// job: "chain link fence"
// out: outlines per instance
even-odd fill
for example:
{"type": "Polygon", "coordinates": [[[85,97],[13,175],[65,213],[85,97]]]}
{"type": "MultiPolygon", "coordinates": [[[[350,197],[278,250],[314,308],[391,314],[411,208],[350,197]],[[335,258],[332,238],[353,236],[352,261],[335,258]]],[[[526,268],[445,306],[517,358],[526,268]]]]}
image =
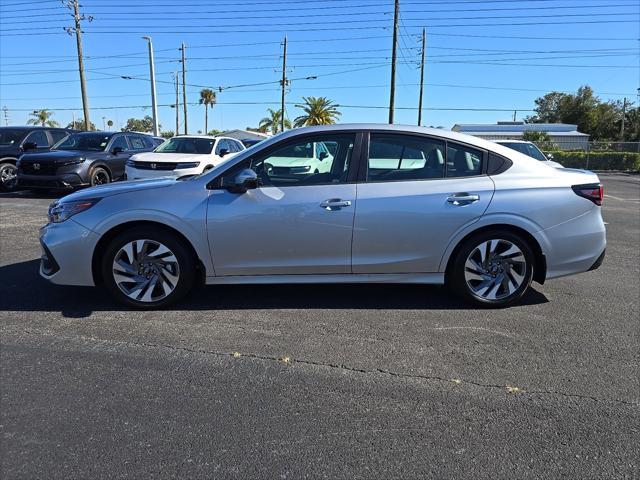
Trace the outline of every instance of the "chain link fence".
{"type": "Polygon", "coordinates": [[[572,145],[563,145],[563,149],[546,142],[535,142],[538,147],[548,158],[569,168],[579,168],[593,170],[607,170],[640,172],[640,142],[630,142],[598,141],[599,142],[579,143],[572,145]]]}

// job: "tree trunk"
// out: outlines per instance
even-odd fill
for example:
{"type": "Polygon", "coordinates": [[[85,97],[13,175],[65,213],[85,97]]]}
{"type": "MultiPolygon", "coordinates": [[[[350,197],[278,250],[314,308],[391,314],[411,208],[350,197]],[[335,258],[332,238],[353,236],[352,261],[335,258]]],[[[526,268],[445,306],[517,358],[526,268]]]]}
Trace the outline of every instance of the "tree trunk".
{"type": "Polygon", "coordinates": [[[208,135],[208,106],[209,105],[205,104],[205,130],[204,134],[207,135],[208,135]]]}

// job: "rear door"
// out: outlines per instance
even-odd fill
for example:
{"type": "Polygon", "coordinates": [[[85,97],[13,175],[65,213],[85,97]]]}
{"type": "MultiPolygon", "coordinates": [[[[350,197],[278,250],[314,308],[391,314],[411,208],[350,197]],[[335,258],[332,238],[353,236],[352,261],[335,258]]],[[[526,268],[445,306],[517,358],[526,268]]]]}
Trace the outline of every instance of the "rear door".
{"type": "Polygon", "coordinates": [[[125,135],[121,134],[116,134],[111,140],[110,144],[108,147],[107,161],[113,176],[113,180],[119,179],[124,175],[125,165],[126,162],[133,153],[125,135]],[[124,150],[116,155],[111,153],[115,147],[119,147],[124,150]]]}
{"type": "Polygon", "coordinates": [[[364,155],[357,195],[357,209],[355,214],[352,259],[353,273],[426,273],[437,272],[443,254],[450,240],[457,231],[479,219],[490,203],[494,190],[493,181],[484,174],[487,155],[484,151],[468,146],[426,136],[392,133],[372,133],[364,155]]]}

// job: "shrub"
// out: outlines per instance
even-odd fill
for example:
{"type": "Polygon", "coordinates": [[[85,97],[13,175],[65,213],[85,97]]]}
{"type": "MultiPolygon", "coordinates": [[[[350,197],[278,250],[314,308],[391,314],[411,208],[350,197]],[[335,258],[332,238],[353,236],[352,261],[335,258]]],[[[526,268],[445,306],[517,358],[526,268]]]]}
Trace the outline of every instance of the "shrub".
{"type": "Polygon", "coordinates": [[[593,151],[588,153],[584,151],[556,151],[552,151],[553,160],[569,168],[588,168],[592,170],[609,170],[636,171],[640,171],[640,153],[626,152],[598,151],[593,151]]]}

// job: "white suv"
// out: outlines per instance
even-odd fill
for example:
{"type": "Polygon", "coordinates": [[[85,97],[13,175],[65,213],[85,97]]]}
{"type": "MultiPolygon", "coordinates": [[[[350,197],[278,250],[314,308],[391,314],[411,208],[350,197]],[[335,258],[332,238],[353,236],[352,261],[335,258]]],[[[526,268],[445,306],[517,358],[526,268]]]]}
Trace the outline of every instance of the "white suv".
{"type": "Polygon", "coordinates": [[[191,175],[197,175],[216,166],[241,151],[245,150],[244,146],[239,140],[223,137],[201,136],[185,136],[174,137],[166,141],[151,152],[137,154],[132,156],[126,163],[126,179],[131,180],[164,177],[172,177],[176,178],[191,175]]]}

